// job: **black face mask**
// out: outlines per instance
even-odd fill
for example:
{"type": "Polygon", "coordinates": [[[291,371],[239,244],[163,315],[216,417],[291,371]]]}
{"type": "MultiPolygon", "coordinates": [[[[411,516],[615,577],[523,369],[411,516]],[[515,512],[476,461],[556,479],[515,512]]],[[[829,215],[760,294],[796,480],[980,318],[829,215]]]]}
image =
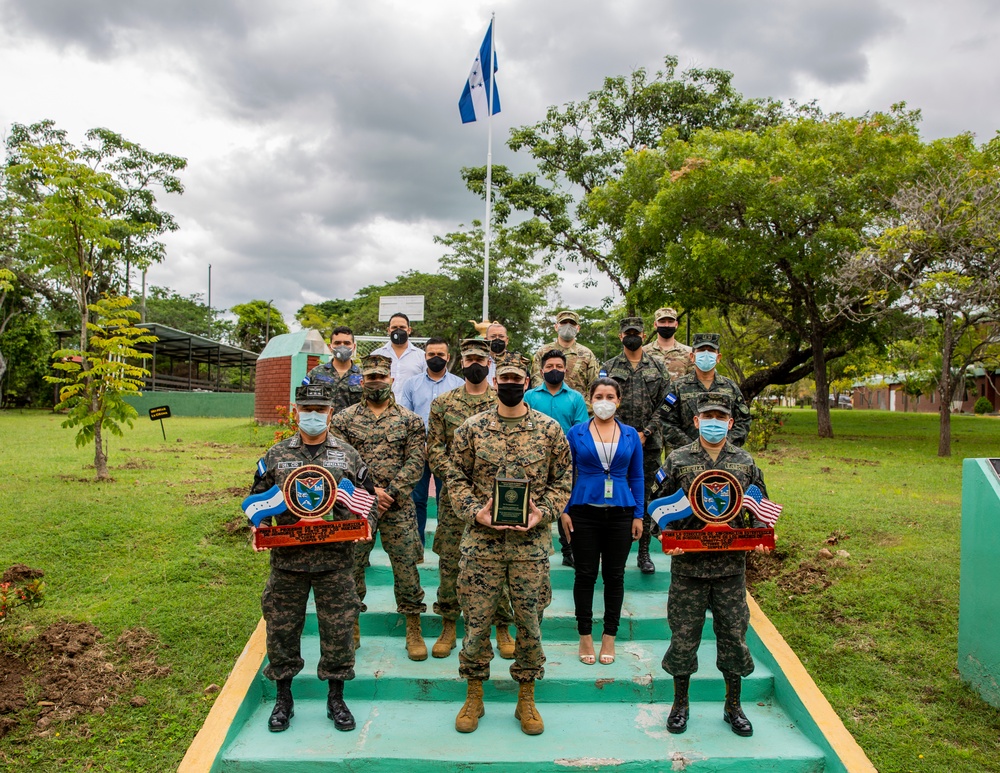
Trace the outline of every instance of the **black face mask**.
{"type": "Polygon", "coordinates": [[[497,387],[498,399],[507,407],[514,407],[523,401],[524,393],[524,383],[500,383],[497,387]]]}
{"type": "Polygon", "coordinates": [[[668,339],[674,336],[677,330],[677,326],[657,326],[656,331],[658,335],[666,339],[668,339]]]}
{"type": "Polygon", "coordinates": [[[543,373],[543,378],[548,384],[555,385],[562,383],[565,377],[565,371],[551,370],[543,373]]]}
{"type": "Polygon", "coordinates": [[[500,339],[494,339],[489,342],[489,347],[492,353],[497,354],[501,354],[505,351],[506,347],[506,342],[500,339]]]}
{"type": "Polygon", "coordinates": [[[427,359],[427,366],[430,372],[435,373],[439,373],[444,370],[448,362],[443,358],[439,356],[435,356],[427,359]]]}
{"type": "Polygon", "coordinates": [[[489,372],[488,366],[476,363],[471,365],[463,367],[463,375],[468,382],[474,385],[478,385],[485,379],[489,372]]]}
{"type": "Polygon", "coordinates": [[[623,345],[631,351],[637,351],[642,345],[642,338],[638,335],[626,335],[623,339],[623,345]]]}
{"type": "Polygon", "coordinates": [[[396,329],[390,333],[390,339],[393,344],[398,345],[402,345],[406,343],[408,339],[408,331],[396,329]]]}

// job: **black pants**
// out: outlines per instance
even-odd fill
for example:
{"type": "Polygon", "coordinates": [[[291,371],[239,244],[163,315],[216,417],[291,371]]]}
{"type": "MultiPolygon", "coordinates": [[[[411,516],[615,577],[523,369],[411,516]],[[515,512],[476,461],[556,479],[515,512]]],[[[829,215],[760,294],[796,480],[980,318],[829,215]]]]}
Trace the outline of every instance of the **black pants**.
{"type": "Polygon", "coordinates": [[[582,505],[570,507],[569,514],[573,524],[572,541],[575,563],[574,600],[579,635],[592,634],[594,592],[599,566],[604,587],[604,634],[613,636],[617,634],[624,594],[624,570],[632,541],[631,532],[634,508],[622,507],[597,507],[582,505]]]}

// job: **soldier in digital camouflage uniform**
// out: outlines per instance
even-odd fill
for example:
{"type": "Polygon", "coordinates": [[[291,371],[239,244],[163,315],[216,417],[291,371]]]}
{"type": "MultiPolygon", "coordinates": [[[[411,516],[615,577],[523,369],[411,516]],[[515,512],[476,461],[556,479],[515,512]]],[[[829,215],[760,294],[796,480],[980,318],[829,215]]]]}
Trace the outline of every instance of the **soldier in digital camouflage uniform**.
{"type": "MultiPolygon", "coordinates": [[[[422,554],[411,491],[423,474],[425,459],[425,428],[419,416],[397,404],[392,393],[389,358],[382,355],[368,355],[362,362],[364,401],[333,415],[330,431],[353,445],[369,467],[379,502],[379,528],[382,545],[390,559],[394,580],[394,591],[397,611],[406,618],[406,649],[411,660],[425,660],[427,649],[422,637],[420,615],[426,610],[417,564],[422,554]]],[[[366,590],[365,570],[374,542],[359,545],[355,555],[355,578],[363,612],[366,590]]],[[[360,625],[355,628],[356,647],[360,645],[360,625]]]]}
{"type": "MultiPolygon", "coordinates": [[[[698,652],[707,609],[712,611],[717,650],[717,666],[724,676],[726,685],[724,719],[738,736],[752,736],[752,726],[743,712],[740,701],[741,679],[755,670],[753,660],[745,641],[749,618],[745,579],[746,551],[691,552],[675,549],[667,551],[672,557],[667,616],[671,634],[670,643],[662,661],[662,668],[674,677],[675,696],[666,727],[672,733],[683,733],[687,728],[689,679],[698,667],[698,652]]],[[[655,499],[683,489],[689,500],[694,499],[690,489],[694,477],[707,470],[724,470],[734,475],[744,490],[754,483],[767,496],[762,474],[749,453],[733,444],[726,436],[734,425],[732,396],[727,393],[709,392],[698,396],[695,423],[699,430],[699,439],[671,452],[659,473],[651,495],[655,499]]],[[[755,528],[765,526],[745,509],[729,524],[735,528],[755,528]]],[[[705,525],[696,515],[669,524],[671,529],[701,529],[705,525]]]]}
{"type": "Polygon", "coordinates": [[[658,309],[654,314],[654,323],[657,335],[652,341],[644,346],[643,350],[657,361],[664,369],[672,380],[676,380],[682,376],[692,372],[694,367],[691,359],[692,347],[688,346],[676,341],[675,336],[678,325],[678,316],[675,309],[668,307],[658,309]]]}
{"type": "Polygon", "coordinates": [[[555,327],[557,334],[557,339],[542,346],[534,354],[531,367],[531,387],[538,387],[544,383],[541,371],[541,356],[550,349],[557,348],[566,356],[566,368],[565,385],[581,393],[588,400],[590,384],[598,377],[599,366],[597,358],[590,349],[576,341],[580,329],[578,313],[570,311],[562,311],[557,315],[555,327]]]}
{"type": "Polygon", "coordinates": [[[362,395],[362,376],[360,368],[352,360],[356,347],[353,333],[349,327],[339,326],[332,331],[330,346],[334,356],[329,363],[320,363],[309,371],[307,377],[310,383],[327,383],[333,388],[333,414],[338,413],[347,407],[359,403],[362,395]]]}
{"type": "MultiPolygon", "coordinates": [[[[485,380],[490,360],[490,350],[485,340],[467,339],[460,342],[465,385],[436,397],[431,405],[428,427],[427,460],[433,474],[446,481],[450,473],[450,457],[455,430],[472,416],[493,407],[497,402],[496,393],[485,380]]],[[[442,633],[432,648],[433,657],[447,657],[456,645],[456,623],[461,613],[457,591],[461,539],[466,527],[465,521],[453,510],[448,488],[445,484],[437,495],[437,525],[432,549],[439,557],[439,583],[434,612],[442,617],[442,633]]],[[[508,597],[499,606],[494,623],[497,628],[497,643],[501,656],[507,659],[513,658],[514,641],[509,634],[509,625],[513,620],[508,597]]]]}
{"type": "MultiPolygon", "coordinates": [[[[658,418],[658,410],[669,388],[670,379],[659,363],[642,348],[643,320],[637,317],[629,317],[621,320],[619,336],[623,343],[623,353],[601,365],[600,375],[612,378],[621,386],[621,400],[616,415],[619,420],[637,430],[643,445],[645,495],[648,501],[651,486],[661,461],[662,440],[658,418]]],[[[639,541],[637,563],[642,573],[649,574],[656,572],[649,551],[652,521],[647,513],[643,518],[643,534],[639,541]]]]}
{"type": "Polygon", "coordinates": [[[540,615],[550,595],[549,556],[552,550],[551,525],[568,503],[571,487],[571,456],[564,433],[556,421],[530,408],[522,401],[529,374],[527,359],[509,352],[497,360],[497,407],[472,417],[455,431],[448,482],[453,508],[468,525],[461,543],[459,595],[464,617],[465,635],[460,656],[460,675],[468,681],[467,699],[456,719],[456,730],[472,733],[484,713],[482,683],[489,678],[493,654],[489,639],[491,621],[507,584],[518,634],[510,674],[520,685],[515,715],[525,733],[535,735],[545,730],[534,701],[534,683],[544,675],[545,658],[541,642],[540,615]],[[528,528],[491,526],[492,489],[497,476],[530,480],[530,502],[528,528]]]}
{"type": "Polygon", "coordinates": [[[694,372],[673,381],[659,412],[665,448],[669,451],[688,444],[698,439],[698,433],[694,423],[698,398],[708,392],[722,392],[730,395],[732,400],[734,425],[729,435],[730,442],[741,447],[746,441],[751,425],[750,410],[736,382],[718,373],[716,369],[719,352],[719,333],[698,333],[693,336],[691,360],[694,364],[694,372]]]}
{"type": "MultiPolygon", "coordinates": [[[[300,646],[310,588],[314,594],[320,641],[319,679],[329,681],[328,715],[340,730],[354,729],[354,719],[343,700],[344,680],[353,680],[355,662],[352,631],[360,606],[354,582],[354,542],[272,548],[270,552],[270,572],[261,601],[266,627],[267,664],[263,674],[277,683],[277,699],[268,724],[270,731],[285,731],[293,714],[291,680],[304,667],[300,646]]],[[[276,485],[281,488],[290,473],[303,465],[319,465],[329,470],[338,481],[344,478],[374,494],[374,488],[365,466],[356,450],[327,431],[332,399],[329,385],[316,384],[297,387],[295,411],[299,426],[299,434],[273,445],[259,462],[250,494],[266,492],[276,485]]],[[[274,517],[277,525],[293,524],[299,519],[287,511],[274,517]]],[[[337,504],[332,513],[336,519],[355,519],[342,504],[337,504]]],[[[374,506],[367,517],[374,532],[377,525],[377,512],[374,506]]]]}

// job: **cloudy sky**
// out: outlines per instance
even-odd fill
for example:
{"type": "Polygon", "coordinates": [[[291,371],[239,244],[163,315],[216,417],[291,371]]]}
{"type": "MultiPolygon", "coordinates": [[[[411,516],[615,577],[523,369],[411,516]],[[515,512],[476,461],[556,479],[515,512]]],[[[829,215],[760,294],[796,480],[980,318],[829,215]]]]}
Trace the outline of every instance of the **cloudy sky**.
{"type": "MultiPolygon", "coordinates": [[[[527,162],[502,144],[511,127],[540,121],[547,106],[581,99],[608,75],[626,74],[640,65],[654,72],[668,53],[679,55],[682,67],[721,67],[735,72],[735,84],[745,95],[819,101],[822,108],[855,114],[904,101],[923,110],[922,130],[927,139],[971,131],[984,142],[1000,127],[1000,70],[996,48],[1000,33],[1000,4],[986,0],[756,0],[546,0],[436,0],[432,2],[309,0],[0,0],[0,130],[50,117],[78,143],[87,129],[103,125],[148,148],[187,157],[183,197],[161,197],[161,205],[175,213],[182,229],[168,238],[168,260],[150,270],[148,280],[186,294],[206,291],[208,264],[212,265],[212,306],[225,307],[254,298],[272,299],[288,320],[303,303],[350,295],[361,286],[387,280],[410,268],[433,270],[440,250],[431,239],[483,215],[483,205],[461,185],[460,167],[485,163],[485,125],[461,125],[456,103],[492,11],[497,13],[498,82],[504,110],[494,121],[494,162],[525,168],[527,162]]],[[[571,305],[598,304],[607,290],[579,288],[575,269],[565,274],[561,297],[571,305]]]]}

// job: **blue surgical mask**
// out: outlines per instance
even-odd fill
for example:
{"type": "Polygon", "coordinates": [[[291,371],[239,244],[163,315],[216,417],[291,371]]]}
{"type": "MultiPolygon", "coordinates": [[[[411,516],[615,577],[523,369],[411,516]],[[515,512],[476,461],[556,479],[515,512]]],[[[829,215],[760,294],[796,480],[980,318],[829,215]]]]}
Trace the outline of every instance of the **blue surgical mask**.
{"type": "Polygon", "coordinates": [[[700,351],[695,353],[695,364],[698,369],[703,372],[710,372],[716,365],[718,357],[718,353],[711,351],[700,351]]]}
{"type": "Polygon", "coordinates": [[[714,444],[721,442],[728,435],[728,420],[701,418],[699,420],[699,432],[701,436],[707,443],[714,444]]]}
{"type": "Polygon", "coordinates": [[[315,437],[321,435],[327,428],[329,419],[329,415],[324,412],[310,411],[300,411],[298,417],[298,425],[303,432],[310,437],[315,437]]]}

